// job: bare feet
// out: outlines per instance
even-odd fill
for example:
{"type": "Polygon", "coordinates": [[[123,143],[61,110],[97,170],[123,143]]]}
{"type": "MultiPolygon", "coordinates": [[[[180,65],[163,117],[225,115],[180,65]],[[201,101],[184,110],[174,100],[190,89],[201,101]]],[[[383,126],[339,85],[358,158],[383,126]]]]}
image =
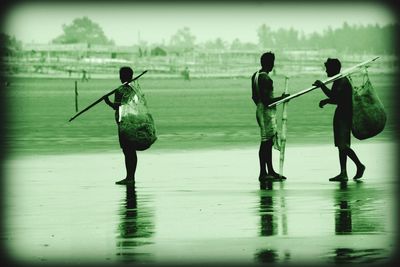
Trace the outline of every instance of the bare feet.
{"type": "Polygon", "coordinates": [[[279,175],[281,174],[275,173],[271,173],[273,174],[268,174],[260,175],[258,179],[259,179],[260,182],[273,181],[280,181],[288,179],[284,176],[279,175]]]}
{"type": "Polygon", "coordinates": [[[342,174],[342,173],[334,177],[329,179],[329,181],[331,181],[336,182],[334,181],[340,182],[347,181],[348,179],[347,175],[346,174],[342,174]]]}
{"type": "Polygon", "coordinates": [[[271,176],[272,176],[274,180],[284,180],[288,179],[286,177],[275,172],[268,175],[271,176]]]}
{"type": "Polygon", "coordinates": [[[123,179],[119,181],[118,181],[114,184],[123,185],[132,185],[136,182],[135,181],[134,179],[130,179],[126,178],[124,179],[123,179]]]}
{"type": "Polygon", "coordinates": [[[361,164],[361,166],[357,167],[357,170],[356,175],[352,178],[356,180],[361,178],[363,175],[366,168],[365,165],[361,164]]]}

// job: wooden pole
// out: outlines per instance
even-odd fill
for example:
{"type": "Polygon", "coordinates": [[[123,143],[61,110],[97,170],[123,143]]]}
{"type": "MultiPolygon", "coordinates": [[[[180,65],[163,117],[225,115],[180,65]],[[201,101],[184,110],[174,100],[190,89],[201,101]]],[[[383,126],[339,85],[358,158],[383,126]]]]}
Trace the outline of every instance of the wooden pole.
{"type": "MultiPolygon", "coordinates": [[[[376,57],[372,59],[365,61],[345,70],[342,72],[335,75],[331,77],[326,80],[322,81],[325,84],[327,84],[335,81],[343,77],[345,77],[356,71],[361,67],[363,67],[369,63],[370,63],[374,61],[380,57],[376,57]]],[[[268,105],[268,107],[271,107],[288,101],[311,91],[320,87],[314,86],[313,86],[298,92],[285,98],[268,105]]]]}
{"type": "MultiPolygon", "coordinates": [[[[287,121],[287,108],[288,102],[284,102],[283,105],[282,117],[281,134],[281,142],[280,157],[279,172],[281,179],[283,175],[283,169],[285,153],[286,138],[287,126],[286,127],[287,121]]],[[[288,85],[289,77],[286,76],[285,79],[285,88],[284,93],[287,94],[288,92],[288,85]]]]}
{"type": "Polygon", "coordinates": [[[75,111],[78,112],[78,89],[77,82],[75,79],[75,111]]]}

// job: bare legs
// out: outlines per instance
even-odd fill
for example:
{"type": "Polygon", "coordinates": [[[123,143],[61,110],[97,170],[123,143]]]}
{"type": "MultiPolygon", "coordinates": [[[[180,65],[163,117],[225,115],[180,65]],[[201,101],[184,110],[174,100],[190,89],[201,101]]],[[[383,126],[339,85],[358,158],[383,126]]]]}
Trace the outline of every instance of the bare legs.
{"type": "Polygon", "coordinates": [[[263,141],[260,143],[259,152],[259,164],[260,170],[259,179],[261,179],[267,175],[266,167],[268,150],[269,150],[267,147],[267,141],[263,141]]]}
{"type": "MultiPolygon", "coordinates": [[[[266,179],[268,175],[271,178],[277,179],[280,178],[278,173],[276,173],[273,167],[272,158],[273,139],[272,138],[266,141],[262,141],[260,144],[259,153],[259,162],[260,170],[259,179],[260,181],[266,179]],[[268,173],[267,171],[268,168],[268,173]]],[[[282,178],[285,179],[285,177],[282,178]]]]}
{"type": "Polygon", "coordinates": [[[362,164],[354,151],[348,146],[344,147],[342,147],[338,148],[339,154],[340,170],[341,168],[340,174],[328,180],[333,181],[341,181],[346,180],[348,179],[347,172],[347,157],[348,157],[354,162],[357,167],[357,172],[353,179],[359,179],[362,177],[366,167],[362,164]]]}
{"type": "Polygon", "coordinates": [[[133,149],[124,149],[123,151],[125,158],[125,162],[126,172],[127,174],[126,179],[134,180],[135,179],[135,175],[137,164],[137,154],[135,150],[133,149]]]}
{"type": "Polygon", "coordinates": [[[137,164],[137,155],[136,150],[132,149],[124,148],[123,151],[125,160],[126,174],[126,178],[120,181],[116,182],[116,184],[133,184],[135,181],[135,175],[137,164]]]}

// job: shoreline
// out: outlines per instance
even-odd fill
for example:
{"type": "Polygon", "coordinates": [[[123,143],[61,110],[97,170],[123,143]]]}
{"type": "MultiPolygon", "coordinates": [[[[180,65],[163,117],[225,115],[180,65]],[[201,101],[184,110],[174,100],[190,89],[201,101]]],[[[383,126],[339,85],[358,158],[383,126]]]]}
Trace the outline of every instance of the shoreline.
{"type": "MultiPolygon", "coordinates": [[[[77,80],[81,81],[82,78],[81,75],[77,76],[71,76],[71,77],[64,73],[20,73],[18,74],[7,74],[3,75],[6,79],[23,78],[30,78],[61,79],[59,78],[66,79],[77,80]]],[[[239,72],[221,73],[213,73],[191,74],[190,78],[196,80],[204,78],[219,78],[223,79],[236,78],[248,78],[252,76],[252,72],[244,74],[238,71],[239,72]]],[[[179,73],[173,73],[171,74],[167,73],[163,74],[159,73],[149,73],[145,76],[150,79],[175,79],[184,81],[182,75],[179,73]]],[[[278,77],[283,77],[288,76],[292,77],[303,76],[314,76],[324,74],[320,71],[309,71],[305,73],[301,73],[293,72],[289,74],[285,74],[279,73],[275,75],[278,77]]],[[[115,74],[92,73],[89,79],[100,80],[115,79],[115,74]]],[[[397,69],[379,69],[378,70],[374,70],[368,73],[372,75],[389,74],[397,74],[397,69]]],[[[254,67],[254,71],[256,71],[258,67],[254,67]]]]}
{"type": "MultiPolygon", "coordinates": [[[[14,151],[11,149],[7,149],[3,150],[4,154],[3,158],[35,157],[38,156],[52,156],[75,155],[90,155],[113,154],[118,154],[122,153],[117,144],[113,149],[99,148],[93,148],[86,151],[79,151],[75,150],[67,151],[62,151],[46,150],[30,152],[14,151]]],[[[188,152],[220,151],[245,150],[259,150],[259,143],[255,143],[253,144],[225,145],[220,144],[213,146],[209,145],[202,147],[198,146],[187,148],[182,147],[178,148],[164,147],[150,148],[144,151],[137,151],[138,155],[143,154],[177,153],[188,152]]],[[[305,142],[286,143],[286,150],[292,148],[300,148],[309,147],[310,149],[322,147],[336,149],[333,143],[327,143],[322,141],[313,143],[305,142]]],[[[399,145],[397,141],[383,140],[353,140],[351,147],[353,148],[358,146],[375,145],[381,144],[393,147],[397,149],[399,145]]],[[[279,154],[279,150],[273,149],[273,154],[279,154]]]]}

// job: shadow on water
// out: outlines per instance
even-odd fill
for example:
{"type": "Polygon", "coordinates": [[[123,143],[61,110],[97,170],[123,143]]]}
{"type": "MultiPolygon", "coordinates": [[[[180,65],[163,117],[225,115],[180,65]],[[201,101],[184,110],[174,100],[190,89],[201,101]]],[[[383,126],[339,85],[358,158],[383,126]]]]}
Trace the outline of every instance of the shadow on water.
{"type": "Polygon", "coordinates": [[[367,264],[372,264],[378,263],[378,264],[386,262],[388,259],[386,255],[387,251],[384,249],[359,249],[343,248],[335,249],[333,258],[334,258],[333,262],[337,264],[348,264],[352,263],[367,264]]]}
{"type": "MultiPolygon", "coordinates": [[[[371,234],[381,233],[385,231],[384,222],[380,214],[382,207],[375,211],[373,202],[378,192],[371,188],[365,188],[363,181],[359,181],[350,185],[346,182],[340,183],[338,188],[334,191],[335,219],[335,235],[342,235],[371,234]]],[[[331,255],[333,263],[342,263],[346,264],[355,263],[383,263],[388,260],[390,253],[389,249],[373,248],[374,244],[370,244],[371,248],[363,249],[356,249],[349,246],[334,248],[331,255]]]]}
{"type": "Polygon", "coordinates": [[[339,185],[339,189],[335,191],[335,228],[335,234],[339,235],[342,234],[352,234],[352,213],[349,201],[350,197],[347,182],[341,182],[339,185]]]}
{"type": "Polygon", "coordinates": [[[144,253],[137,251],[139,247],[152,243],[148,240],[153,236],[154,228],[153,215],[149,209],[144,206],[138,205],[136,190],[135,185],[126,185],[126,196],[125,200],[121,202],[120,213],[120,222],[118,225],[117,234],[117,254],[122,262],[151,262],[153,259],[151,253],[144,253]]]}
{"type": "MultiPolygon", "coordinates": [[[[262,237],[274,236],[279,234],[279,229],[281,229],[282,235],[287,235],[287,223],[285,211],[285,200],[283,196],[279,196],[279,194],[276,194],[273,188],[275,183],[271,181],[265,182],[260,182],[260,189],[259,211],[260,219],[260,226],[259,235],[262,237]],[[279,222],[281,222],[281,226],[279,226],[279,222]]],[[[270,263],[286,261],[290,259],[290,253],[286,251],[284,255],[280,255],[280,254],[276,249],[270,248],[264,248],[256,251],[255,256],[256,261],[261,262],[266,262],[270,263]]],[[[283,189],[283,183],[280,183],[280,189],[283,189]]]]}
{"type": "MultiPolygon", "coordinates": [[[[271,236],[277,234],[278,226],[277,224],[279,219],[275,217],[278,215],[274,213],[274,200],[272,194],[265,195],[260,193],[260,206],[259,210],[260,216],[260,236],[271,236]]],[[[265,190],[273,190],[273,182],[267,182],[265,183],[260,183],[260,189],[265,190]]]]}
{"type": "Polygon", "coordinates": [[[374,188],[369,187],[360,181],[355,183],[348,184],[348,182],[340,183],[339,187],[334,192],[335,224],[335,235],[352,234],[372,234],[385,232],[385,222],[384,217],[385,213],[382,209],[382,203],[378,203],[383,200],[382,192],[374,188]]]}
{"type": "MultiPolygon", "coordinates": [[[[356,182],[340,183],[337,188],[331,188],[331,198],[327,194],[327,207],[332,214],[332,221],[320,222],[324,224],[334,223],[332,237],[328,236],[322,240],[317,241],[322,243],[315,248],[320,251],[315,251],[316,261],[345,264],[361,263],[368,264],[379,264],[387,262],[391,254],[391,248],[381,244],[382,238],[386,239],[388,231],[387,227],[388,211],[385,204],[390,200],[390,196],[385,195],[386,190],[360,181],[356,182]],[[364,237],[368,236],[368,240],[375,240],[378,242],[363,243],[350,241],[350,236],[357,236],[364,237]],[[333,236],[344,236],[338,239],[333,236]]],[[[254,256],[255,261],[266,263],[293,263],[294,257],[301,251],[296,248],[292,251],[289,243],[286,247],[278,246],[276,240],[283,236],[291,237],[288,228],[287,214],[289,210],[286,198],[285,183],[266,182],[260,184],[258,214],[260,219],[259,224],[259,237],[265,237],[265,245],[255,251],[254,256]]]]}

